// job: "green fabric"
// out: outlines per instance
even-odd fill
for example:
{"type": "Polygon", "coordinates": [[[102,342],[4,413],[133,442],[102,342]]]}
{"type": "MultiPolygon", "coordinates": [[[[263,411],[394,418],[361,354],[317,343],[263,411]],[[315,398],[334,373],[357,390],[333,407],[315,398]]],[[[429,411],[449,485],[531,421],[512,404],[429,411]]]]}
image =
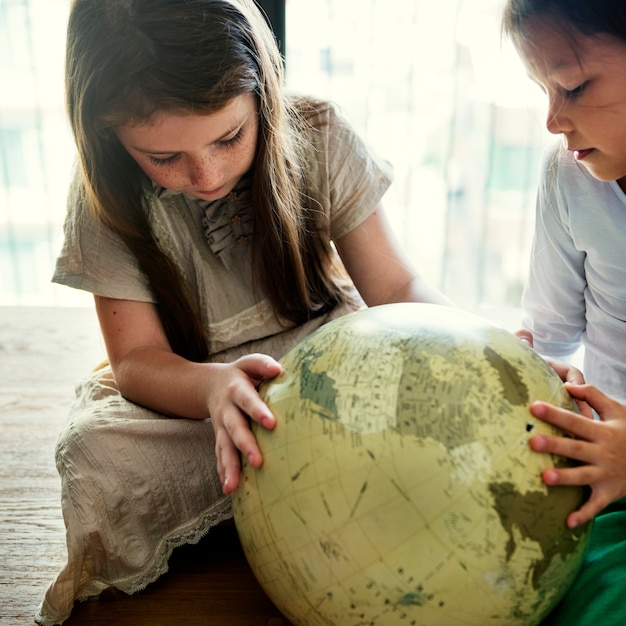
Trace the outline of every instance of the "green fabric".
{"type": "Polygon", "coordinates": [[[560,603],[542,624],[542,626],[624,626],[626,622],[626,497],[611,505],[596,518],[588,550],[580,571],[574,582],[560,603]]]}

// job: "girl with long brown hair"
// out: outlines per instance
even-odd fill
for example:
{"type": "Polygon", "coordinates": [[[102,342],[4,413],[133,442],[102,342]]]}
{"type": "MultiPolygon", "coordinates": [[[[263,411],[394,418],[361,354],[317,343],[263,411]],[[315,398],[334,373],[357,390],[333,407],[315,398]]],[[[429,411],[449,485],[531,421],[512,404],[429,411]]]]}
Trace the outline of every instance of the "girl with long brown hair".
{"type": "Polygon", "coordinates": [[[369,152],[332,104],[284,94],[283,63],[271,32],[253,0],[73,0],[68,29],[66,75],[67,108],[80,159],[70,194],[64,244],[53,280],[93,293],[110,365],[84,379],[56,449],[68,543],[68,564],[48,590],[37,619],[44,624],[56,624],[68,616],[74,601],[113,586],[127,592],[138,591],[165,571],[173,547],[198,540],[214,525],[230,516],[230,493],[238,487],[241,453],[257,468],[263,461],[247,420],[272,428],[276,421],[256,391],[257,385],[281,372],[277,358],[321,324],[362,307],[400,301],[448,302],[424,283],[402,255],[384,217],[381,199],[391,181],[389,166],[369,152]]]}

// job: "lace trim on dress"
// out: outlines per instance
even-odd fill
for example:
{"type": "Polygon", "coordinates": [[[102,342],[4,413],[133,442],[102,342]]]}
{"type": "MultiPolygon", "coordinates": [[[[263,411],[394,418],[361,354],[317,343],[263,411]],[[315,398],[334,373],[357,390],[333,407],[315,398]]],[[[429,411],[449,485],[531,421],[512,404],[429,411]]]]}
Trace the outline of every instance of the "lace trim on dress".
{"type": "MultiPolygon", "coordinates": [[[[214,526],[232,517],[231,497],[224,497],[181,529],[179,528],[176,533],[162,539],[156,549],[154,558],[141,574],[135,574],[127,578],[107,582],[95,577],[85,582],[77,592],[74,601],[83,601],[99,595],[110,586],[129,594],[134,594],[144,589],[168,571],[170,558],[174,549],[182,545],[198,543],[214,526]]],[[[66,615],[61,615],[49,607],[44,599],[35,617],[35,621],[42,626],[55,626],[68,619],[71,613],[71,608],[66,615]]]]}
{"type": "Polygon", "coordinates": [[[230,343],[234,337],[245,335],[250,329],[271,324],[275,319],[275,317],[269,301],[265,299],[258,302],[256,305],[245,310],[232,317],[212,325],[212,338],[216,341],[224,343],[230,343]]]}
{"type": "MultiPolygon", "coordinates": [[[[183,529],[179,529],[176,534],[163,538],[156,550],[154,558],[151,563],[141,575],[134,575],[130,578],[115,581],[110,585],[128,594],[134,594],[144,589],[168,571],[170,558],[174,549],[180,546],[190,544],[196,544],[209,532],[211,528],[228,519],[232,518],[232,511],[230,498],[223,498],[190,523],[183,529]]],[[[77,596],[78,601],[85,599],[82,590],[77,596]]]]}

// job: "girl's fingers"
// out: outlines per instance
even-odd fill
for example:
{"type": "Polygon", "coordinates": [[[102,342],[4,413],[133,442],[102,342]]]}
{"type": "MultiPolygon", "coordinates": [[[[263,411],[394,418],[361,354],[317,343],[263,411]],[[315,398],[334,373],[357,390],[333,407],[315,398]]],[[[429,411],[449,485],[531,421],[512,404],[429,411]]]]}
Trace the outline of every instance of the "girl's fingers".
{"type": "Polygon", "coordinates": [[[582,385],[578,384],[566,383],[566,388],[570,394],[575,400],[585,402],[595,410],[605,421],[611,418],[613,412],[624,411],[623,406],[605,394],[594,386],[586,384],[582,385]]]}
{"type": "Polygon", "coordinates": [[[232,414],[225,418],[216,435],[216,452],[218,469],[224,493],[228,494],[235,490],[239,483],[239,478],[241,470],[240,454],[244,456],[253,467],[257,468],[261,466],[263,460],[255,438],[249,427],[247,420],[238,410],[236,414],[232,414]]]}
{"type": "Polygon", "coordinates": [[[240,467],[239,454],[232,441],[224,429],[220,429],[216,436],[216,444],[215,448],[216,452],[218,471],[222,486],[223,494],[231,493],[238,486],[240,467]]]}
{"type": "MultiPolygon", "coordinates": [[[[230,434],[234,437],[235,433],[244,428],[252,436],[247,422],[245,417],[247,417],[268,429],[274,428],[275,424],[275,418],[256,390],[247,383],[238,387],[232,394],[232,411],[229,415],[224,417],[224,423],[230,434]]],[[[239,446],[236,440],[237,447],[243,452],[245,451],[239,446]]]]}
{"type": "Polygon", "coordinates": [[[582,372],[572,365],[564,361],[545,357],[545,360],[557,374],[562,381],[578,384],[584,383],[584,378],[582,372]]]}
{"type": "Polygon", "coordinates": [[[210,411],[216,434],[216,442],[215,446],[218,470],[224,494],[229,494],[238,487],[241,468],[240,455],[244,456],[251,465],[256,468],[260,467],[263,461],[262,456],[250,427],[248,417],[268,429],[275,427],[275,418],[267,406],[261,399],[255,387],[264,380],[277,376],[282,370],[281,364],[267,355],[253,354],[241,358],[224,370],[229,374],[221,388],[221,395],[210,411]]]}
{"type": "Polygon", "coordinates": [[[542,476],[545,483],[550,486],[584,486],[594,484],[599,478],[600,471],[596,467],[589,465],[583,465],[571,468],[550,468],[543,471],[542,476]]]}
{"type": "Polygon", "coordinates": [[[573,512],[568,516],[567,523],[568,527],[573,528],[590,521],[600,513],[604,508],[610,504],[611,500],[612,499],[599,497],[594,493],[579,509],[573,512]]]}
{"type": "Polygon", "coordinates": [[[535,402],[531,407],[531,414],[565,431],[574,437],[537,434],[530,438],[529,443],[532,449],[539,452],[553,454],[579,461],[581,465],[565,468],[550,467],[542,473],[543,481],[550,486],[586,486],[591,488],[591,496],[581,507],[568,516],[567,525],[572,528],[590,521],[609,504],[626,493],[626,463],[623,452],[626,441],[626,408],[592,385],[566,383],[567,390],[576,402],[592,408],[600,415],[600,420],[588,418],[565,409],[542,402],[535,402]]]}
{"type": "MultiPolygon", "coordinates": [[[[237,411],[238,415],[232,415],[228,418],[224,420],[224,427],[226,432],[232,443],[232,447],[236,453],[240,452],[250,463],[254,467],[259,467],[262,462],[262,457],[255,438],[244,415],[237,411]]],[[[237,469],[239,469],[239,459],[237,455],[237,469]]]]}
{"type": "Polygon", "coordinates": [[[537,452],[546,453],[568,458],[584,463],[592,464],[596,462],[596,451],[594,447],[587,442],[571,438],[539,434],[532,437],[529,442],[532,449],[537,452]]]}
{"type": "Polygon", "coordinates": [[[567,519],[567,526],[572,529],[577,527],[590,521],[602,510],[602,507],[597,507],[588,502],[578,510],[570,514],[567,519]]]}
{"type": "Polygon", "coordinates": [[[587,440],[593,439],[597,424],[587,418],[562,408],[545,402],[537,401],[532,404],[530,409],[532,414],[536,417],[553,425],[568,433],[587,440]]]}
{"type": "MultiPolygon", "coordinates": [[[[237,389],[233,396],[233,401],[247,417],[271,430],[275,425],[275,418],[267,406],[261,399],[256,389],[252,389],[246,384],[237,389]]],[[[238,360],[237,365],[256,386],[264,380],[277,376],[282,370],[280,363],[265,355],[252,354],[238,360]]]]}
{"type": "Polygon", "coordinates": [[[243,413],[262,426],[270,430],[274,428],[276,421],[274,416],[269,409],[266,404],[262,401],[258,395],[253,396],[242,399],[241,406],[243,413]]]}
{"type": "MultiPolygon", "coordinates": [[[[549,486],[584,486],[589,485],[592,481],[591,477],[594,473],[590,465],[579,468],[565,469],[567,470],[552,468],[544,471],[542,477],[545,483],[549,486]]],[[[574,528],[591,520],[605,508],[610,502],[596,496],[595,490],[591,497],[577,510],[569,514],[566,523],[569,528],[574,528]]]]}
{"type": "Polygon", "coordinates": [[[235,362],[236,366],[240,369],[257,385],[264,380],[276,377],[282,371],[282,367],[280,363],[268,355],[258,354],[254,353],[240,358],[235,362]]]}
{"type": "Polygon", "coordinates": [[[534,343],[533,338],[531,331],[524,329],[520,329],[514,333],[521,341],[525,343],[532,348],[534,343]]]}

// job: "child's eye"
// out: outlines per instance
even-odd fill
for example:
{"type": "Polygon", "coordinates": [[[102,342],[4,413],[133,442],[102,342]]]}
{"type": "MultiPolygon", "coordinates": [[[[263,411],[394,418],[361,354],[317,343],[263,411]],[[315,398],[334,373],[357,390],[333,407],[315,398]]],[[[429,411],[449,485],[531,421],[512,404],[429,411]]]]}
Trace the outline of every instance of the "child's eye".
{"type": "Polygon", "coordinates": [[[581,95],[584,91],[588,85],[587,80],[578,86],[573,89],[569,90],[565,90],[565,94],[567,98],[575,98],[581,95]]]}
{"type": "Polygon", "coordinates": [[[158,158],[153,156],[149,156],[151,163],[158,166],[164,166],[170,164],[174,162],[179,158],[180,154],[175,154],[168,157],[162,158],[158,158]]]}
{"type": "Polygon", "coordinates": [[[234,136],[228,139],[220,141],[219,144],[224,147],[231,147],[233,146],[242,139],[244,132],[244,128],[242,125],[234,136]]]}

